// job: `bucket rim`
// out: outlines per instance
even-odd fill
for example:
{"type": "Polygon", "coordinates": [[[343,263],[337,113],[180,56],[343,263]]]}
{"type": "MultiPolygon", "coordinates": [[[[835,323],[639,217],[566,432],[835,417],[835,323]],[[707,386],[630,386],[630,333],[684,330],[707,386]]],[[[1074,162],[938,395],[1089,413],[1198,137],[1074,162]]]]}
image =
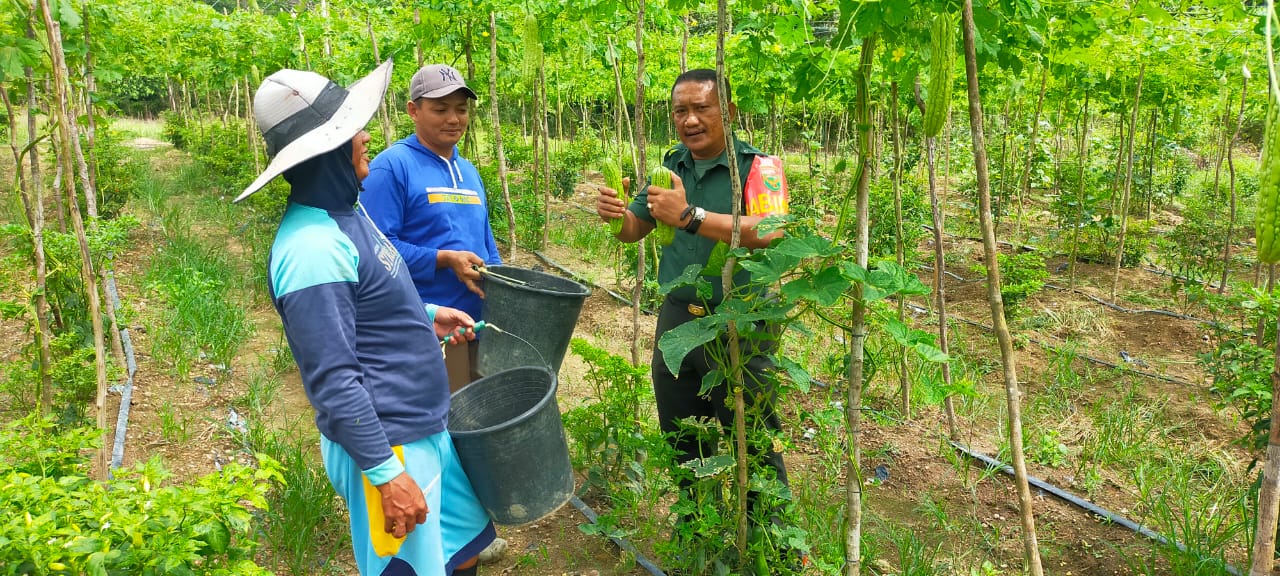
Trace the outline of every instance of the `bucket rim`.
{"type": "Polygon", "coordinates": [[[555,401],[558,390],[558,375],[547,367],[533,366],[521,366],[507,369],[492,375],[486,376],[467,385],[450,395],[450,408],[452,408],[454,397],[462,393],[468,388],[486,379],[493,378],[517,371],[531,371],[544,372],[550,376],[550,388],[546,394],[527,410],[506,421],[483,428],[462,431],[448,430],[451,437],[457,438],[491,434],[502,431],[522,423],[527,420],[534,414],[544,409],[549,402],[555,401]]]}
{"type": "Polygon", "coordinates": [[[510,288],[550,295],[586,298],[590,296],[591,288],[575,280],[556,275],[521,267],[505,265],[485,266],[500,274],[505,270],[517,270],[539,274],[543,274],[554,278],[570,282],[580,288],[580,292],[571,292],[556,290],[550,290],[534,286],[524,285],[518,285],[496,275],[485,275],[485,280],[497,282],[510,288]]]}

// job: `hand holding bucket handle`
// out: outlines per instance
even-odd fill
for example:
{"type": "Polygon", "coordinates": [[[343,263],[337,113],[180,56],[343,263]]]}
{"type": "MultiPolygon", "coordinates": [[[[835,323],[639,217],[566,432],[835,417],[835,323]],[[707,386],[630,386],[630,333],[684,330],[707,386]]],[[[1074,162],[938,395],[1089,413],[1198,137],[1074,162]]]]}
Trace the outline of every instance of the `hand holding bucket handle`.
{"type": "Polygon", "coordinates": [[[451,343],[459,343],[463,341],[467,341],[474,340],[477,332],[489,326],[482,320],[469,327],[460,327],[456,330],[451,332],[442,339],[442,347],[451,343]],[[459,335],[459,339],[454,337],[459,335]]]}
{"type": "Polygon", "coordinates": [[[437,269],[447,268],[453,271],[456,275],[467,287],[471,291],[483,298],[484,293],[479,284],[480,276],[479,268],[483,267],[485,263],[478,255],[470,251],[440,250],[437,253],[437,269]]]}

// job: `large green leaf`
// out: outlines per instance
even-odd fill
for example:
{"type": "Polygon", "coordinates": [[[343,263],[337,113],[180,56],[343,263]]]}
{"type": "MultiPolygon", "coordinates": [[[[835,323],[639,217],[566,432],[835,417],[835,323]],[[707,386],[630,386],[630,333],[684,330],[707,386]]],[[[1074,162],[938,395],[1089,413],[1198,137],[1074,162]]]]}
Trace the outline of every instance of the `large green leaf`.
{"type": "Polygon", "coordinates": [[[693,350],[715,339],[720,334],[720,327],[719,316],[709,316],[684,323],[664,333],[658,343],[667,367],[673,374],[677,374],[684,358],[693,350]]]}
{"type": "Polygon", "coordinates": [[[712,457],[694,459],[684,463],[682,466],[692,471],[696,478],[707,478],[718,474],[732,467],[735,462],[732,455],[724,454],[720,454],[712,457]]]}
{"type": "Polygon", "coordinates": [[[823,307],[831,306],[838,302],[843,294],[851,286],[851,281],[843,275],[838,267],[831,266],[822,269],[812,276],[802,277],[787,283],[781,289],[781,295],[789,301],[804,300],[812,301],[823,307]]]}

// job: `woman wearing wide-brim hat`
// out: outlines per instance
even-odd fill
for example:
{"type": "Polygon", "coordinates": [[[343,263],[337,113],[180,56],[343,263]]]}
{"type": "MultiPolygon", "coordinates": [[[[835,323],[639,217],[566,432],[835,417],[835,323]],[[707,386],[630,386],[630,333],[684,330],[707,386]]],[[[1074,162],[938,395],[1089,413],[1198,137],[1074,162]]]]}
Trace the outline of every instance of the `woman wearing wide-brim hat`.
{"type": "Polygon", "coordinates": [[[315,410],[325,468],[334,488],[348,504],[354,553],[361,575],[475,575],[475,556],[494,539],[495,531],[463,472],[446,428],[450,392],[438,340],[451,332],[473,340],[473,319],[458,310],[422,304],[400,256],[357,204],[361,179],[368,171],[366,125],[380,105],[391,75],[390,60],[346,90],[312,71],[280,70],[265,79],[254,96],[254,113],[273,161],[235,200],[241,201],[281,174],[290,183],[289,201],[272,246],[268,274],[269,292],[280,317],[308,397],[315,410]]]}

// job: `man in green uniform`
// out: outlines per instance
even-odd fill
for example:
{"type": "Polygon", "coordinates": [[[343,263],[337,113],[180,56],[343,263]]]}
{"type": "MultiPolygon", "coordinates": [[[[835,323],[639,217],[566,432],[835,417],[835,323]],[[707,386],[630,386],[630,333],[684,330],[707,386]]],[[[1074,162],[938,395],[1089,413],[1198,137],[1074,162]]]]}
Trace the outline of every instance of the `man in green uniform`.
{"type": "MultiPolygon", "coordinates": [[[[672,115],[681,142],[665,155],[663,164],[674,173],[672,190],[649,185],[626,207],[614,190],[602,186],[595,207],[602,220],[624,218],[618,240],[634,243],[653,231],[658,221],[676,228],[674,242],[663,248],[657,280],[665,284],[680,276],[689,265],[705,266],[717,242],[729,243],[732,230],[732,191],[725,133],[714,70],[695,68],[677,77],[672,92],[672,115]]],[[[703,397],[699,393],[705,373],[724,368],[706,345],[690,352],[674,375],[667,367],[661,351],[655,346],[651,367],[660,426],[669,438],[681,462],[713,455],[717,449],[713,440],[679,433],[679,421],[686,418],[716,418],[727,430],[733,422],[733,412],[726,400],[731,388],[723,382],[703,397]]],[[[740,221],[740,246],[761,249],[782,232],[759,236],[755,227],[769,214],[785,213],[785,183],[781,181],[781,162],[734,138],[735,159],[746,196],[740,221]],[[748,188],[748,181],[765,183],[755,190],[748,188]],[[781,194],[770,194],[771,189],[781,187],[781,194]]],[[[781,425],[773,406],[772,362],[767,355],[777,346],[773,339],[757,340],[744,367],[744,385],[749,427],[778,431],[781,425]]],[[[713,312],[725,295],[717,277],[709,300],[699,298],[694,287],[687,285],[671,291],[660,308],[655,343],[665,332],[681,324],[713,312]]],[[[750,451],[785,484],[788,479],[782,457],[767,443],[750,451]]],[[[741,270],[734,278],[735,286],[746,285],[751,275],[741,270]]],[[[730,102],[729,115],[737,114],[735,106],[730,102]]]]}

